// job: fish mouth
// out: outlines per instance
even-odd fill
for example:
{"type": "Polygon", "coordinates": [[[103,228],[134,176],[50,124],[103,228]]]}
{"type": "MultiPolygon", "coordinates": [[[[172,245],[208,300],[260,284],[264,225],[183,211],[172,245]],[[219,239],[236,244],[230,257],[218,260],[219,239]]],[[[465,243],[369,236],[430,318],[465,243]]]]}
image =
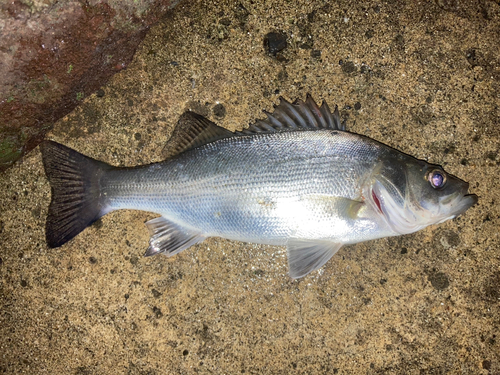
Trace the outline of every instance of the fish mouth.
{"type": "Polygon", "coordinates": [[[473,206],[478,203],[478,196],[474,194],[464,194],[460,199],[459,206],[460,206],[456,214],[457,216],[463,213],[467,210],[473,206]]]}
{"type": "Polygon", "coordinates": [[[477,204],[478,200],[478,196],[476,194],[472,194],[468,192],[469,187],[469,183],[465,183],[465,185],[462,191],[462,196],[460,200],[460,204],[461,208],[459,212],[458,211],[457,216],[463,213],[470,208],[476,204],[477,204]]]}
{"type": "Polygon", "coordinates": [[[451,214],[455,217],[462,214],[478,202],[478,196],[475,194],[470,194],[468,191],[469,184],[467,182],[464,187],[458,192],[447,197],[440,202],[443,209],[448,209],[451,214]]]}

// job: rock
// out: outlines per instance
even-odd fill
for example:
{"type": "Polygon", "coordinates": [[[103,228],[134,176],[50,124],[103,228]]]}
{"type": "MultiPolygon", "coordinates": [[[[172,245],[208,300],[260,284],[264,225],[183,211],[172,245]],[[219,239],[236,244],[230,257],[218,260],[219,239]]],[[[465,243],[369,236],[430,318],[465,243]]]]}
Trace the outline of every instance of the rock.
{"type": "Polygon", "coordinates": [[[265,36],[264,41],[264,45],[267,49],[268,53],[273,56],[276,57],[278,53],[285,49],[287,46],[287,39],[285,34],[278,32],[270,32],[265,36]]]}
{"type": "Polygon", "coordinates": [[[177,4],[178,0],[145,0],[138,3],[132,0],[109,2],[96,0],[83,2],[72,0],[61,1],[49,0],[28,2],[17,0],[3,3],[0,7],[0,90],[0,171],[5,170],[24,154],[39,144],[52,124],[75,108],[83,99],[98,89],[115,73],[125,68],[132,58],[138,45],[143,39],[149,27],[170,9],[177,4]]]}

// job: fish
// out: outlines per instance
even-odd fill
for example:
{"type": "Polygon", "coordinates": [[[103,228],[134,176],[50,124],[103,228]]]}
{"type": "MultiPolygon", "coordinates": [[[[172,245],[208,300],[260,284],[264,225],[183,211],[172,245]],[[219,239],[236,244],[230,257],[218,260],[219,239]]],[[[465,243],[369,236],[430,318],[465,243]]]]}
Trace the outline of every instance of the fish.
{"type": "Polygon", "coordinates": [[[151,235],[145,256],[160,254],[172,256],[210,237],[286,247],[290,278],[300,278],[322,267],[342,246],[387,237],[409,234],[434,224],[440,224],[461,214],[477,203],[479,197],[468,192],[468,183],[444,171],[442,167],[415,158],[366,136],[347,131],[339,116],[338,105],[332,113],[325,100],[319,107],[308,93],[306,100],[298,99],[292,103],[282,98],[272,113],[264,112],[267,118],[258,120],[245,129],[232,132],[191,111],[183,112],[165,148],[166,159],[160,162],[132,167],[116,167],[91,158],[61,144],[48,140],[40,144],[44,168],[51,186],[51,198],[45,228],[47,245],[52,248],[62,246],[98,219],[112,211],[126,209],[149,211],[161,215],[145,223],[151,235]]]}

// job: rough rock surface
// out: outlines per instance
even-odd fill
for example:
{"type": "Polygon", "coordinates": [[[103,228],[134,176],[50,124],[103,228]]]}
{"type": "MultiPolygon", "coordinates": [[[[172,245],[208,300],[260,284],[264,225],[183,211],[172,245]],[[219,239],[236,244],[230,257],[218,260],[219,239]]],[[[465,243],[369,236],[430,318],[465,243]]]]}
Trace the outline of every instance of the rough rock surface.
{"type": "Polygon", "coordinates": [[[33,1],[16,0],[0,2],[0,171],[8,167],[25,153],[37,146],[53,123],[74,109],[82,100],[100,87],[114,74],[127,66],[151,24],[157,21],[165,12],[176,4],[178,0],[108,1],[96,0],[88,1],[66,0],[37,0],[33,1]]]}
{"type": "Polygon", "coordinates": [[[284,248],[210,239],[173,257],[142,258],[149,237],[143,223],[155,216],[144,212],[124,211],[111,213],[61,248],[48,249],[44,240],[44,224],[51,193],[37,149],[3,174],[0,184],[0,373],[134,374],[500,374],[500,250],[498,232],[500,226],[499,89],[500,5],[492,1],[368,1],[358,4],[348,1],[187,1],[149,33],[130,67],[115,75],[107,85],[55,125],[48,137],[111,164],[129,166],[161,160],[161,151],[180,114],[189,107],[230,129],[241,128],[277,103],[279,94],[291,100],[310,92],[315,99],[338,105],[350,131],[367,135],[413,155],[442,165],[450,172],[470,182],[472,191],[480,196],[479,204],[457,219],[411,235],[359,244],[342,249],[323,269],[295,282],[288,278],[284,248]],[[271,31],[287,36],[286,47],[271,55],[263,40],[271,31]]]}

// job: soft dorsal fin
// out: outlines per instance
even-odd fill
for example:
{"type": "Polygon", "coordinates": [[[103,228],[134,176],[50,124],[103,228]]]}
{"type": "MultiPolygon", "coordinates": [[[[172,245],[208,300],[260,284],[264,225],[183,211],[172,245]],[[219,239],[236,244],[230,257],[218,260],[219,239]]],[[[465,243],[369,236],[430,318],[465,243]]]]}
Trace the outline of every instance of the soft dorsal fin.
{"type": "Polygon", "coordinates": [[[287,131],[314,130],[325,129],[345,131],[345,125],[341,123],[338,107],[336,105],[335,112],[331,112],[326,102],[324,100],[320,108],[311,97],[308,93],[305,103],[302,99],[296,99],[293,104],[281,97],[279,105],[274,109],[273,113],[265,112],[267,119],[262,120],[258,120],[248,128],[236,133],[238,135],[249,135],[287,131]]]}
{"type": "Polygon", "coordinates": [[[205,144],[213,142],[217,140],[234,136],[234,133],[217,125],[203,116],[191,111],[186,111],[180,116],[178,123],[166,145],[163,151],[163,155],[167,158],[174,156],[188,150],[196,148],[205,144]]]}

